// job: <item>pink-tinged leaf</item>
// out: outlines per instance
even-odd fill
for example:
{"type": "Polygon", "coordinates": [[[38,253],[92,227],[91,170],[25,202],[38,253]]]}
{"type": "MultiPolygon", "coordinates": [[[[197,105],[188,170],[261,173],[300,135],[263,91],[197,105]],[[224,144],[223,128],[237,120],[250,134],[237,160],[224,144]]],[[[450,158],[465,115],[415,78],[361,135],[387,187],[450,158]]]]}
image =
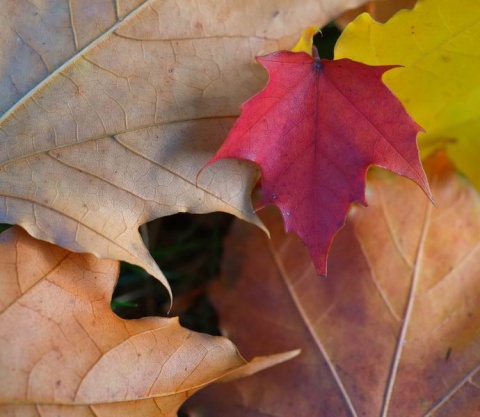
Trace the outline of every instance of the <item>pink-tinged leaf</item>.
{"type": "Polygon", "coordinates": [[[365,205],[365,177],[369,165],[378,165],[415,181],[431,199],[431,193],[418,154],[416,135],[422,129],[408,115],[398,100],[381,81],[382,74],[393,66],[369,66],[346,59],[333,61],[321,60],[303,52],[280,51],[257,59],[269,72],[269,81],[266,87],[243,105],[241,115],[230,132],[226,141],[209,163],[226,158],[238,158],[253,161],[260,166],[262,173],[263,200],[260,205],[274,204],[280,209],[287,231],[296,233],[307,244],[318,274],[326,275],[327,255],[334,236],[343,225],[350,203],[359,202],[365,205]]]}

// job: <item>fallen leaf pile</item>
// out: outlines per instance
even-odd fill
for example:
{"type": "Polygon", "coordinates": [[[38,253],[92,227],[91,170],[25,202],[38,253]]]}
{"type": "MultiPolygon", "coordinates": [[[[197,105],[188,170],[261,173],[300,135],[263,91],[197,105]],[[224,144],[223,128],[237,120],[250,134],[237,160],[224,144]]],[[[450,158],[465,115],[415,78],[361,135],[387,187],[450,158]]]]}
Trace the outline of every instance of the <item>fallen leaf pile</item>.
{"type": "Polygon", "coordinates": [[[249,0],[193,2],[189,0],[48,0],[4,0],[0,12],[0,222],[17,225],[0,234],[0,415],[7,417],[174,417],[188,398],[184,411],[192,417],[335,417],[474,416],[480,414],[480,249],[479,195],[470,182],[479,187],[480,0],[420,0],[412,11],[403,11],[382,25],[363,14],[346,28],[337,45],[334,61],[319,60],[312,46],[313,29],[290,51],[305,26],[321,27],[348,9],[364,4],[366,0],[249,0]],[[210,336],[182,328],[178,318],[147,317],[126,321],[113,313],[111,303],[121,260],[138,265],[172,291],[139,234],[138,227],[156,218],[182,212],[203,213],[217,211],[229,213],[238,218],[225,244],[222,277],[211,293],[225,337],[210,336]],[[256,214],[250,196],[260,176],[263,195],[260,206],[275,204],[256,214]],[[406,178],[373,167],[366,178],[369,165],[379,165],[406,178]],[[418,155],[417,138],[424,161],[427,177],[418,155]]]}
{"type": "Polygon", "coordinates": [[[121,320],[110,310],[110,299],[118,272],[118,259],[140,265],[168,288],[168,283],[138,235],[138,226],[157,217],[187,211],[198,213],[221,210],[261,226],[250,204],[250,191],[258,177],[256,169],[234,160],[206,169],[200,179],[196,174],[214,153],[238,114],[239,104],[259,89],[264,79],[251,57],[290,46],[306,24],[323,24],[340,12],[363,1],[265,1],[260,8],[247,1],[230,4],[212,1],[199,7],[188,1],[133,0],[68,2],[63,0],[40,2],[6,0],[0,11],[0,195],[0,221],[21,225],[30,235],[15,227],[1,236],[0,413],[7,416],[81,415],[86,416],[132,415],[171,416],[188,396],[211,381],[243,376],[293,356],[296,352],[245,363],[228,340],[195,333],[180,327],[176,319],[146,318],[136,321],[121,320]],[[61,245],[63,249],[34,238],[61,245]]]}

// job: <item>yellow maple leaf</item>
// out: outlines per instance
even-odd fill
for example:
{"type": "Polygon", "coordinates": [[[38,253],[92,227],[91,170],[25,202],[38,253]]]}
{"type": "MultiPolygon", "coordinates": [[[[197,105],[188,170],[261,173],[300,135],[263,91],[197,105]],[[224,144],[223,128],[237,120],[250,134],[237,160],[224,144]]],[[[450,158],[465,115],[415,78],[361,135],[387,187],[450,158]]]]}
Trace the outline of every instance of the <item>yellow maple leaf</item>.
{"type": "Polygon", "coordinates": [[[461,171],[480,188],[480,72],[480,0],[419,0],[414,10],[402,10],[384,24],[376,22],[365,12],[346,28],[336,45],[335,59],[348,58],[372,65],[403,65],[386,73],[383,77],[384,82],[399,98],[412,116],[427,131],[417,137],[423,158],[440,147],[445,147],[450,157],[461,171]]]}
{"type": "Polygon", "coordinates": [[[298,42],[292,49],[293,52],[305,52],[312,56],[313,37],[321,30],[318,26],[310,26],[304,30],[298,42]]]}

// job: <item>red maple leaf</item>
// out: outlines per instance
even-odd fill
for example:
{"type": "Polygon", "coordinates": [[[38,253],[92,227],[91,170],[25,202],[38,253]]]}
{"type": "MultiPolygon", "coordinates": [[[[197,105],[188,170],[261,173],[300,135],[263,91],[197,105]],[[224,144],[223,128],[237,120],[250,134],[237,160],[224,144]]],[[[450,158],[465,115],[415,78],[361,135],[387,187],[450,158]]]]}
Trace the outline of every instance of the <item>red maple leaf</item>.
{"type": "Polygon", "coordinates": [[[280,51],[257,59],[269,72],[269,82],[262,91],[243,104],[241,115],[230,132],[226,141],[208,164],[224,158],[239,158],[255,162],[261,167],[263,195],[261,207],[274,203],[281,211],[287,231],[296,233],[307,245],[318,273],[326,276],[328,252],[335,233],[343,226],[350,203],[359,202],[366,206],[365,193],[365,180],[368,167],[375,164],[415,181],[431,199],[431,193],[419,158],[416,136],[421,129],[408,115],[399,101],[381,81],[382,74],[393,66],[369,66],[346,59],[332,61],[319,59],[304,52],[280,51]]]}

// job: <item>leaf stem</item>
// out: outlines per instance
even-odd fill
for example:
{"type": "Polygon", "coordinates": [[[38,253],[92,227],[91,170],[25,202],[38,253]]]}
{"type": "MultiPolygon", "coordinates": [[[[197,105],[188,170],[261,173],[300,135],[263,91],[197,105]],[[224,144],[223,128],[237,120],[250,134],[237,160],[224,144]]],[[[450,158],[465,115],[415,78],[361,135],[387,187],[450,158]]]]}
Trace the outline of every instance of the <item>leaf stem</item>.
{"type": "MultiPolygon", "coordinates": [[[[389,377],[382,408],[381,417],[387,417],[387,415],[390,403],[403,349],[407,341],[406,339],[406,335],[411,318],[419,279],[422,269],[422,261],[426,239],[428,233],[433,205],[428,203],[418,248],[412,272],[413,276],[408,298],[406,310],[397,344],[393,361],[389,377]]],[[[431,185],[435,185],[433,179],[431,185]]]]}
{"type": "Polygon", "coordinates": [[[480,371],[480,365],[478,365],[464,378],[458,383],[439,400],[425,415],[425,417],[429,417],[433,416],[435,412],[443,406],[452,396],[458,392],[460,388],[464,386],[466,383],[470,383],[473,385],[472,379],[475,374],[480,371]]]}
{"type": "Polygon", "coordinates": [[[331,373],[341,392],[350,412],[351,412],[352,417],[359,417],[343,383],[332,360],[330,358],[326,349],[322,343],[319,336],[315,331],[307,314],[304,308],[288,278],[288,275],[279,256],[278,257],[277,250],[270,239],[266,238],[271,254],[292,299],[301,317],[325,361],[331,373]]]}

